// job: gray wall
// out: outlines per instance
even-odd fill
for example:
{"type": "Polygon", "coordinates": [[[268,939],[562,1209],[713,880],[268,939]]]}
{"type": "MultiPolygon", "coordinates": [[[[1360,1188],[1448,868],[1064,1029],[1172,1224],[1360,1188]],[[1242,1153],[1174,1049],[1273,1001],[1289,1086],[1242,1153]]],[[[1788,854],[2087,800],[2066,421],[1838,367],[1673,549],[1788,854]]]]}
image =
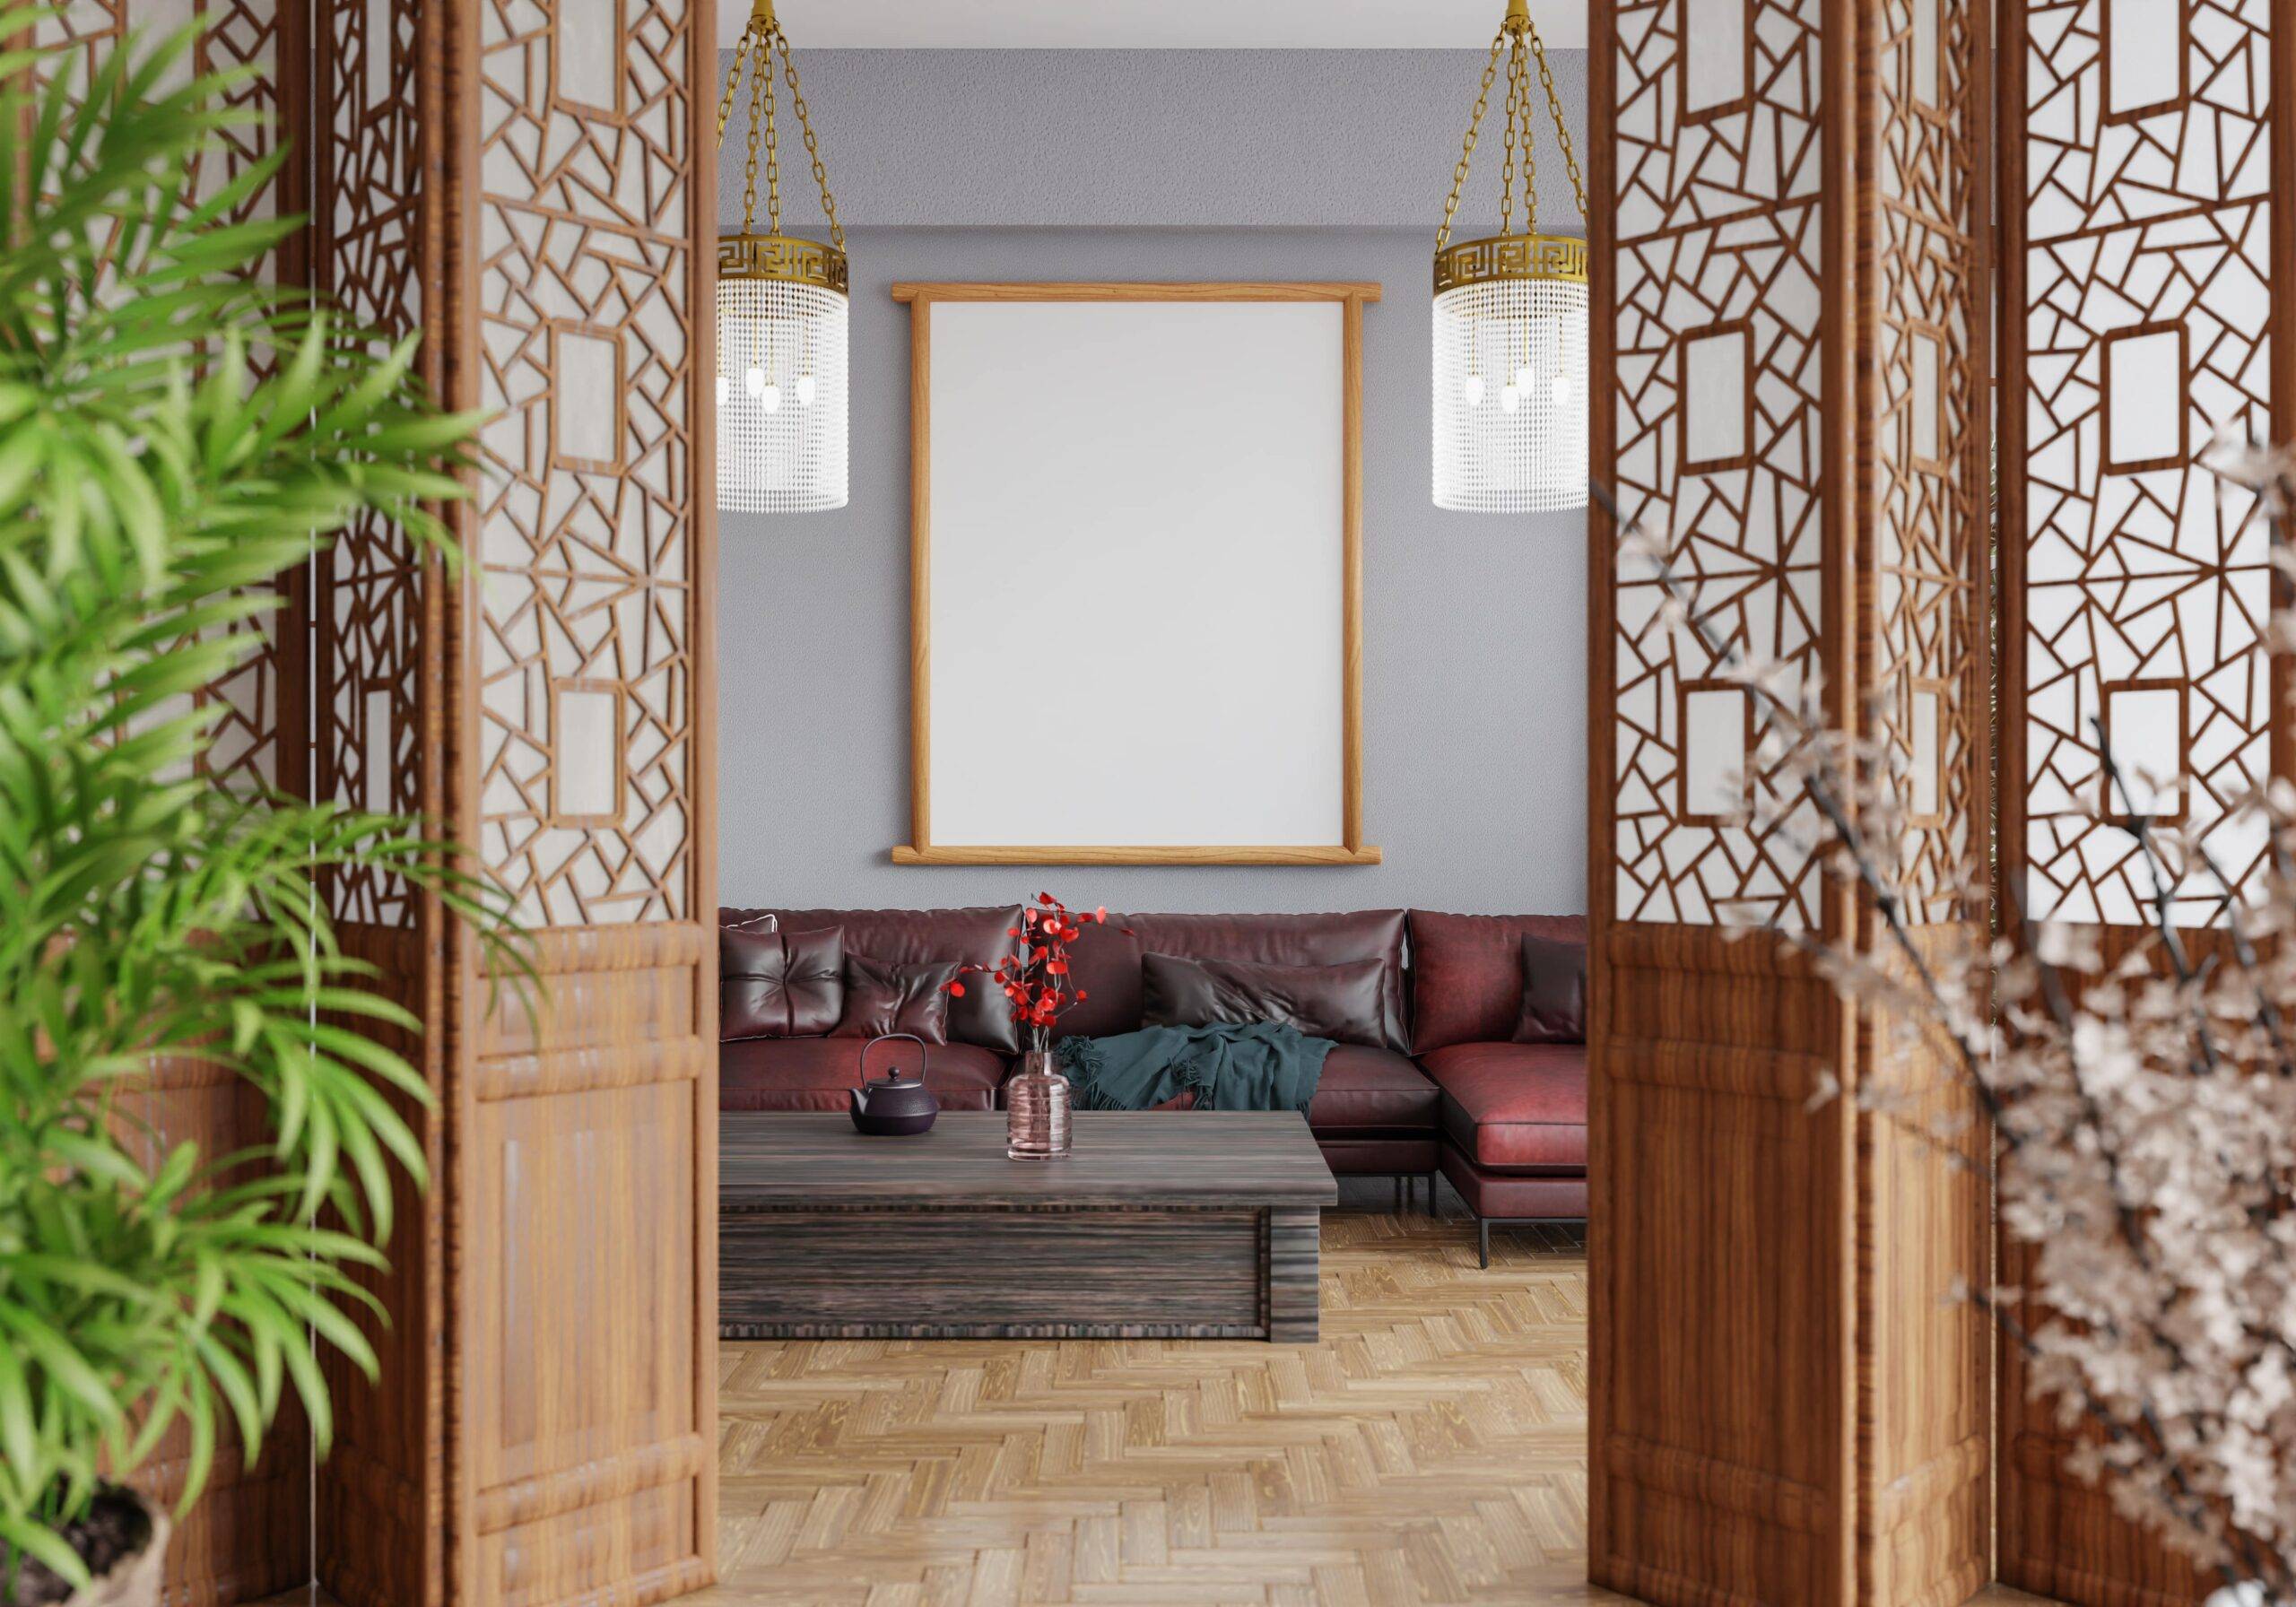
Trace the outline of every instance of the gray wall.
{"type": "MultiPolygon", "coordinates": [[[[1432,228],[1449,168],[1435,125],[1456,144],[1480,61],[1451,52],[825,52],[799,57],[848,229],[853,267],[852,500],[828,515],[723,517],[719,568],[721,893],[727,903],[911,906],[1012,901],[1045,886],[1074,901],[1140,910],[1288,910],[1413,904],[1478,912],[1583,910],[1585,852],[1585,541],[1581,515],[1477,516],[1438,512],[1430,503],[1428,278],[1432,228]],[[892,867],[887,852],[909,838],[908,315],[887,293],[898,280],[1326,279],[1381,281],[1387,298],[1365,315],[1364,810],[1368,838],[1386,851],[1382,866],[1336,868],[892,867]],[[1322,186],[1307,210],[1328,209],[1341,226],[1231,226],[1267,120],[1312,116],[1322,132],[1295,146],[1294,166],[1322,186]],[[1291,93],[1283,63],[1303,63],[1352,90],[1333,103],[1291,93]],[[999,95],[1037,108],[1024,139],[993,143],[1002,113],[981,109],[999,95]],[[1187,121],[1229,131],[1187,156],[1187,174],[1167,172],[1187,121]],[[1310,152],[1371,154],[1375,127],[1383,161],[1331,174],[1310,152]],[[1394,119],[1405,91],[1441,98],[1442,116],[1394,119]],[[994,176],[957,198],[940,179],[965,168],[994,176]],[[1181,84],[1228,86],[1214,100],[1173,100],[1181,84]],[[983,212],[993,227],[949,227],[951,210],[983,212]]],[[[1554,53],[1558,81],[1583,83],[1578,53],[1554,53]]],[[[738,219],[739,157],[727,170],[738,219]]]]}

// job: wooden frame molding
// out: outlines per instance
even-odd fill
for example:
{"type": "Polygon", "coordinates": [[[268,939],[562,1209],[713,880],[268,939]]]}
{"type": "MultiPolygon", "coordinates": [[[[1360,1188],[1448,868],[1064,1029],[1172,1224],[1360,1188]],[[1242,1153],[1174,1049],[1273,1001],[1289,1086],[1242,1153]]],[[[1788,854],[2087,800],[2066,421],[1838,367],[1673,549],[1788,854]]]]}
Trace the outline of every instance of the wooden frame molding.
{"type": "Polygon", "coordinates": [[[1382,286],[1375,282],[1092,282],[1044,283],[900,282],[891,286],[891,299],[910,308],[911,618],[910,840],[890,850],[895,865],[1144,864],[1188,865],[1369,865],[1381,863],[1381,849],[1363,842],[1361,737],[1362,308],[1381,299],[1382,286]],[[939,845],[931,834],[931,530],[930,308],[935,302],[1167,301],[1171,302],[1335,302],[1342,308],[1342,841],[1334,845],[1144,846],[939,845]]]}

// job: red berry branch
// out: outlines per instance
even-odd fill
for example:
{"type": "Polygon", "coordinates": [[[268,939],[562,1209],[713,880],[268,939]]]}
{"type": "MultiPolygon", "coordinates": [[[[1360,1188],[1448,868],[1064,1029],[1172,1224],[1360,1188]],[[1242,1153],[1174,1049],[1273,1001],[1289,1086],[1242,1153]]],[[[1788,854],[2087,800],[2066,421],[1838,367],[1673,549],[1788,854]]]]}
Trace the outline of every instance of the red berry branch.
{"type": "MultiPolygon", "coordinates": [[[[1008,998],[1013,1022],[1026,1031],[1034,1047],[1044,1047],[1060,1013],[1089,995],[1072,985],[1069,950],[1085,924],[1106,924],[1105,906],[1086,913],[1073,912],[1048,893],[1039,893],[1035,906],[1023,908],[1020,925],[1006,930],[1019,943],[1019,950],[1000,959],[994,967],[970,963],[961,968],[961,975],[978,973],[989,976],[1008,998]]],[[[961,978],[944,985],[951,996],[962,996],[968,990],[961,978]]]]}

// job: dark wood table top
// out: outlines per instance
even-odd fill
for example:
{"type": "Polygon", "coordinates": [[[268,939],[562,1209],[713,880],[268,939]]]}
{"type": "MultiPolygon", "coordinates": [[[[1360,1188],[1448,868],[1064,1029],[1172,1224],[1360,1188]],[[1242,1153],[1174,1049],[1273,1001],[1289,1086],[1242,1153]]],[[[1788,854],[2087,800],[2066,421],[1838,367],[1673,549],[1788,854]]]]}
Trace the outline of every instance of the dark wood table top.
{"type": "Polygon", "coordinates": [[[877,1205],[1029,1206],[1335,1205],[1336,1183],[1303,1117],[1293,1112],[1079,1112],[1073,1116],[1073,1153],[1058,1161],[1014,1161],[1006,1157],[1004,1113],[944,1112],[927,1134],[907,1138],[865,1137],[842,1113],[726,1112],[720,1116],[719,1194],[722,1212],[877,1205]]]}

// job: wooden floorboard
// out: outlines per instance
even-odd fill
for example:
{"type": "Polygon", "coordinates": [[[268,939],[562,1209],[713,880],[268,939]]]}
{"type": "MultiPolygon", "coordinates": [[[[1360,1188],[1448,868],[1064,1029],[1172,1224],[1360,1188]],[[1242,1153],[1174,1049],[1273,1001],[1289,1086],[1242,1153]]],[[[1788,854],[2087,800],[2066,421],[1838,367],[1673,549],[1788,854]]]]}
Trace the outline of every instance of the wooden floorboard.
{"type": "MultiPolygon", "coordinates": [[[[1323,1218],[1322,1342],[1309,1346],[1196,1341],[728,1342],[720,1348],[721,1585],[694,1603],[987,1607],[990,1603],[1407,1603],[1622,1600],[1585,1585],[1585,1249],[1576,1228],[1497,1234],[1492,1269],[1480,1272],[1469,1220],[1434,1220],[1417,1212],[1341,1209],[1323,1218]]],[[[1351,1184],[1351,1201],[1387,1203],[1387,1184],[1351,1184]]]]}
{"type": "MultiPolygon", "coordinates": [[[[683,1600],[697,1607],[968,1607],[1030,1603],[1344,1607],[1624,1602],[1585,1583],[1586,1262],[1582,1235],[1554,1228],[1494,1233],[1491,1269],[1477,1269],[1473,1222],[1449,1197],[1446,1220],[1387,1210],[1387,1185],[1351,1180],[1322,1224],[1323,1340],[1311,1347],[1206,1341],[759,1342],[720,1346],[721,1585],[683,1600]]],[[[2034,1599],[1996,1588],[1978,1600],[2005,1607],[2034,1599]]]]}

